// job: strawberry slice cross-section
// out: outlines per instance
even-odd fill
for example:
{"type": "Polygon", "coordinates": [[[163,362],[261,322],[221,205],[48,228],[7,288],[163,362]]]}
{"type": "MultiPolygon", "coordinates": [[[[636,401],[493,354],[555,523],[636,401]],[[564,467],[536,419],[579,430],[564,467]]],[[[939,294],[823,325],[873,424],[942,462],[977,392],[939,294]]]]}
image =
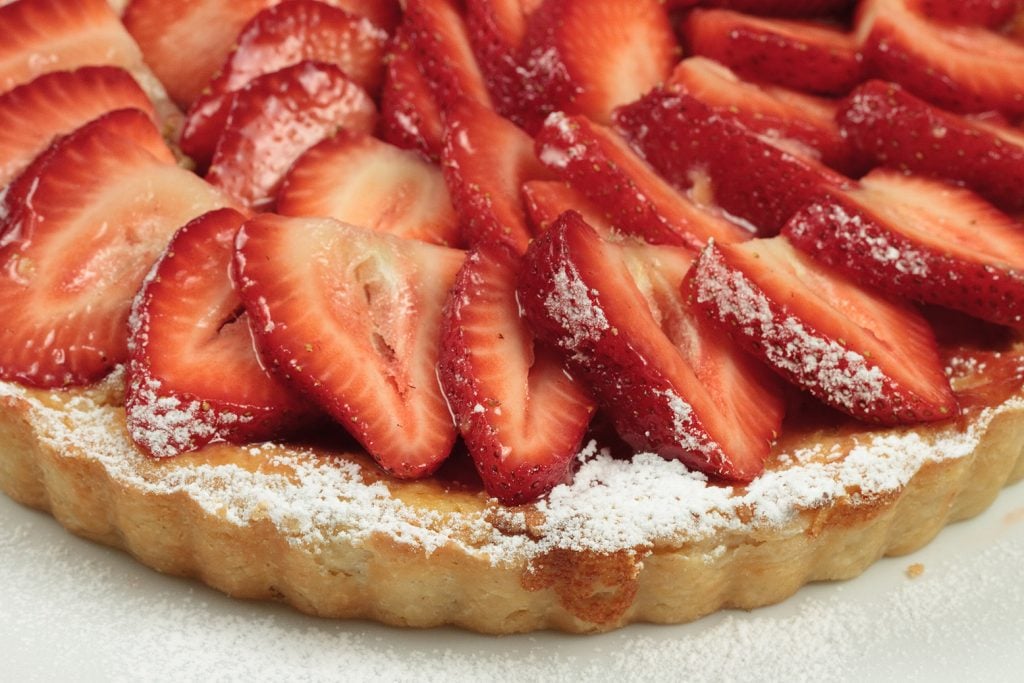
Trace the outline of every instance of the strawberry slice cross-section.
{"type": "Polygon", "coordinates": [[[458,221],[440,168],[424,159],[415,152],[398,148],[368,135],[342,131],[312,147],[295,162],[283,182],[277,200],[277,212],[283,215],[328,217],[358,226],[442,245],[454,246],[459,243],[458,221]]]}
{"type": "Polygon", "coordinates": [[[131,303],[145,275],[176,229],[195,216],[230,204],[222,194],[191,173],[178,167],[147,114],[133,110],[118,110],[105,115],[61,139],[13,183],[4,203],[10,208],[0,229],[0,317],[0,378],[46,387],[86,384],[97,380],[127,358],[127,321],[131,303]],[[161,149],[159,157],[148,150],[161,149]]]}
{"type": "Polygon", "coordinates": [[[520,186],[528,180],[549,178],[551,174],[536,158],[532,138],[509,121],[483,106],[470,100],[462,100],[451,108],[446,121],[442,162],[444,174],[460,219],[464,243],[472,245],[502,241],[520,253],[524,253],[532,236],[520,194],[520,186]]]}
{"type": "Polygon", "coordinates": [[[167,457],[194,450],[216,441],[243,443],[277,436],[302,423],[312,411],[281,382],[261,366],[256,355],[248,320],[230,276],[236,234],[246,217],[231,209],[221,209],[196,218],[178,231],[151,272],[135,300],[130,321],[128,378],[126,400],[127,430],[132,439],[152,457],[167,457]]]}
{"type": "Polygon", "coordinates": [[[0,187],[4,186],[26,167],[30,161],[49,146],[55,136],[67,134],[106,112],[127,108],[143,111],[156,120],[156,115],[149,99],[128,72],[116,67],[99,66],[80,68],[74,71],[62,71],[45,74],[0,96],[0,187]]]}
{"type": "Polygon", "coordinates": [[[890,301],[879,292],[866,289],[795,250],[783,236],[735,245],[709,245],[700,255],[685,284],[696,305],[743,347],[766,362],[787,380],[816,396],[819,400],[864,421],[885,424],[917,423],[951,418],[958,407],[939,360],[935,339],[925,319],[912,308],[890,301]]]}
{"type": "Polygon", "coordinates": [[[223,189],[238,202],[250,207],[264,209],[272,205],[283,176],[298,157],[313,145],[340,129],[362,132],[371,132],[376,122],[376,110],[373,102],[361,88],[347,78],[336,65],[305,61],[281,70],[255,78],[234,96],[227,123],[218,143],[206,178],[210,183],[223,189]]]}
{"type": "Polygon", "coordinates": [[[586,380],[622,438],[636,450],[654,452],[707,474],[747,482],[759,473],[781,426],[784,404],[774,376],[699,316],[682,295],[681,285],[693,257],[687,249],[642,245],[626,248],[604,241],[575,212],[567,212],[529,247],[519,283],[519,299],[532,330],[541,339],[561,351],[575,373],[586,380]]]}
{"type": "Polygon", "coordinates": [[[950,307],[996,323],[1024,327],[1024,224],[1010,218],[973,193],[937,181],[879,169],[862,178],[861,187],[825,202],[813,202],[795,215],[783,231],[793,243],[820,261],[845,272],[857,280],[913,300],[950,307]]]}
{"type": "Polygon", "coordinates": [[[383,58],[388,40],[388,34],[367,19],[315,0],[289,0],[258,13],[243,29],[219,73],[191,105],[180,138],[181,149],[203,167],[209,163],[230,111],[232,95],[257,77],[306,60],[335,64],[355,83],[371,94],[376,93],[383,75],[383,58]]]}
{"type": "Polygon", "coordinates": [[[465,255],[460,251],[359,228],[329,219],[286,218],[267,214],[250,219],[237,236],[236,277],[263,358],[328,414],[340,422],[387,471],[402,479],[428,476],[447,457],[456,437],[455,428],[436,375],[443,305],[465,255]]]}
{"type": "Polygon", "coordinates": [[[515,290],[519,266],[519,257],[503,244],[486,244],[469,254],[446,304],[438,374],[462,434],[488,493],[508,504],[520,504],[535,499],[566,479],[594,409],[588,390],[565,371],[560,357],[552,350],[537,344],[521,316],[515,290]]]}
{"type": "Polygon", "coordinates": [[[399,30],[392,41],[391,47],[385,58],[385,74],[380,100],[381,113],[378,134],[383,140],[401,148],[417,150],[430,159],[436,161],[440,156],[443,143],[443,126],[440,109],[429,84],[418,68],[415,55],[404,30],[399,30]]]}
{"type": "Polygon", "coordinates": [[[710,239],[730,242],[743,240],[750,236],[746,230],[728,220],[714,207],[703,207],[692,201],[659,176],[616,132],[579,115],[570,117],[560,113],[550,115],[536,138],[537,155],[541,161],[606,212],[621,230],[652,243],[687,246],[696,250],[710,239]]]}

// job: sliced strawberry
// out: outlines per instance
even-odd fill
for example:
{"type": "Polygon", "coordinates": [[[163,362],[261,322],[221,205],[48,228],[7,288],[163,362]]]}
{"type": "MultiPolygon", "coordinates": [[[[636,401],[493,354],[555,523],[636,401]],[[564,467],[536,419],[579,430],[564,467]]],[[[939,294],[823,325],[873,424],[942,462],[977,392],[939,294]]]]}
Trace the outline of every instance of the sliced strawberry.
{"type": "Polygon", "coordinates": [[[1024,4],[1019,0],[909,0],[908,6],[916,13],[931,20],[957,25],[984,26],[991,28],[1000,28],[1012,20],[1019,10],[1024,9],[1024,4]]]}
{"type": "Polygon", "coordinates": [[[245,25],[219,73],[190,106],[180,140],[181,149],[202,166],[209,164],[218,139],[226,123],[233,93],[241,89],[253,79],[305,60],[334,64],[350,79],[369,93],[376,93],[383,76],[383,59],[389,35],[367,19],[315,0],[288,0],[258,13],[245,25]]]}
{"type": "Polygon", "coordinates": [[[794,244],[812,254],[817,260],[844,271],[857,280],[909,299],[948,306],[997,323],[1020,326],[1024,323],[1024,227],[974,194],[938,181],[906,176],[893,171],[876,170],[863,179],[861,188],[827,202],[814,202],[795,216],[784,230],[794,244]]]}
{"type": "Polygon", "coordinates": [[[581,218],[604,238],[610,238],[617,232],[604,211],[583,194],[567,183],[560,181],[533,180],[524,183],[521,190],[524,203],[531,221],[537,233],[548,230],[564,212],[572,210],[580,214],[581,218]]]}
{"type": "Polygon", "coordinates": [[[149,99],[128,72],[116,67],[81,67],[74,71],[61,71],[45,74],[0,96],[0,187],[6,185],[38,154],[48,147],[56,136],[67,134],[100,115],[116,109],[132,108],[146,112],[155,122],[156,114],[149,99]]]}
{"type": "Polygon", "coordinates": [[[913,309],[892,302],[878,292],[864,288],[796,251],[784,236],[736,245],[708,245],[688,275],[686,287],[698,306],[747,350],[759,357],[789,381],[813,394],[821,401],[862,420],[886,425],[947,419],[956,413],[956,402],[939,362],[935,340],[925,319],[913,309]]]}
{"type": "Polygon", "coordinates": [[[864,0],[858,11],[857,32],[871,72],[881,78],[899,83],[914,94],[943,108],[961,112],[979,112],[997,110],[1012,116],[1024,115],[1024,46],[981,27],[951,26],[931,21],[913,11],[909,5],[910,0],[864,0]]]}
{"type": "Polygon", "coordinates": [[[277,199],[277,212],[283,215],[327,217],[365,228],[443,245],[456,245],[460,242],[458,220],[452,205],[441,169],[412,151],[398,148],[365,134],[340,133],[316,145],[300,157],[291,168],[283,183],[277,199]]]}
{"type": "Polygon", "coordinates": [[[346,78],[337,66],[307,61],[254,79],[234,96],[227,124],[218,144],[206,178],[212,184],[223,189],[237,201],[251,207],[265,207],[271,204],[283,177],[293,162],[310,147],[340,129],[368,133],[375,125],[376,114],[373,102],[363,90],[346,78]]]}
{"type": "Polygon", "coordinates": [[[779,146],[795,148],[831,167],[851,175],[858,175],[866,170],[865,162],[841,133],[835,118],[837,104],[833,101],[770,85],[760,85],[742,80],[729,69],[714,61],[701,57],[693,57],[684,60],[677,65],[665,88],[687,94],[712,108],[737,119],[752,132],[766,137],[779,146]]]}
{"type": "Polygon", "coordinates": [[[443,304],[464,258],[463,252],[357,228],[328,219],[283,218],[266,214],[245,223],[237,240],[236,273],[262,356],[281,368],[290,382],[341,423],[387,471],[401,478],[423,477],[435,470],[450,452],[456,431],[435,375],[443,304]]]}
{"type": "Polygon", "coordinates": [[[466,0],[465,21],[469,39],[489,92],[497,110],[517,123],[521,123],[519,98],[522,85],[522,78],[519,68],[519,51],[525,35],[528,18],[540,4],[542,0],[466,0]]]}
{"type": "Polygon", "coordinates": [[[855,4],[855,0],[704,0],[703,5],[731,10],[751,14],[769,16],[802,17],[818,17],[845,13],[852,9],[855,4]]]}
{"type": "Polygon", "coordinates": [[[141,66],[142,60],[138,48],[124,29],[117,16],[105,0],[78,0],[71,2],[60,0],[25,0],[0,5],[0,76],[0,92],[5,92],[50,71],[67,70],[86,65],[104,65],[121,66],[131,70],[141,66]]]}
{"type": "Polygon", "coordinates": [[[871,81],[856,89],[843,104],[837,116],[847,138],[880,164],[962,182],[992,201],[1011,210],[1024,210],[1024,134],[997,125],[969,120],[934,107],[908,93],[897,85],[880,81],[871,81]]]}
{"type": "Polygon", "coordinates": [[[503,244],[487,244],[470,253],[448,297],[442,331],[438,375],[458,425],[487,492],[507,504],[521,504],[537,498],[568,479],[572,463],[595,407],[587,390],[567,374],[557,353],[536,344],[520,313],[515,291],[520,258],[503,244]]]}
{"type": "Polygon", "coordinates": [[[524,252],[532,236],[520,196],[520,188],[525,180],[545,178],[551,176],[535,157],[532,138],[513,124],[482,105],[470,100],[462,100],[453,107],[447,117],[442,163],[446,181],[462,226],[463,241],[472,246],[489,242],[504,242],[520,253],[524,252]]]}
{"type": "Polygon", "coordinates": [[[541,161],[602,208],[620,229],[655,244],[681,245],[698,248],[711,239],[729,242],[746,239],[750,234],[711,210],[707,210],[693,203],[661,178],[614,132],[581,116],[568,117],[556,112],[550,116],[536,138],[537,153],[541,161]]]}
{"type": "Polygon", "coordinates": [[[184,107],[190,104],[200,93],[223,62],[240,30],[249,19],[262,9],[273,4],[275,0],[197,0],[184,4],[167,2],[163,0],[131,0],[122,16],[125,25],[140,47],[147,63],[165,86],[171,97],[184,107]]]}
{"type": "Polygon", "coordinates": [[[438,160],[443,146],[443,127],[440,110],[426,81],[420,72],[404,32],[400,30],[393,40],[389,54],[385,57],[386,71],[381,96],[381,115],[378,135],[384,140],[401,148],[418,150],[431,160],[438,160]]]}
{"type": "Polygon", "coordinates": [[[773,83],[793,89],[819,94],[844,94],[860,82],[864,74],[862,60],[853,37],[829,25],[798,21],[758,18],[726,10],[696,10],[688,15],[682,27],[687,46],[693,54],[709,57],[726,65],[742,77],[773,83]]]}
{"type": "Polygon", "coordinates": [[[657,0],[545,0],[530,16],[520,59],[524,75],[521,111],[530,131],[542,123],[548,114],[555,111],[585,115],[601,123],[608,122],[614,107],[633,100],[667,77],[678,58],[679,51],[664,6],[657,0]]]}
{"type": "Polygon", "coordinates": [[[617,127],[659,173],[674,185],[706,197],[702,203],[718,205],[734,216],[749,221],[763,234],[775,234],[797,210],[807,203],[809,197],[817,197],[834,190],[854,186],[853,182],[802,153],[794,146],[782,147],[782,141],[753,133],[737,119],[720,110],[716,111],[689,95],[663,90],[656,90],[635,103],[619,109],[616,115],[617,127]]]}
{"type": "Polygon", "coordinates": [[[178,231],[149,275],[133,304],[128,344],[130,351],[126,399],[127,430],[132,439],[152,457],[170,457],[219,441],[242,443],[276,437],[303,421],[311,413],[306,404],[261,366],[254,351],[249,322],[230,276],[235,237],[246,217],[230,208],[199,216],[178,231]]]}
{"type": "Polygon", "coordinates": [[[769,373],[691,311],[679,288],[693,257],[684,249],[646,247],[631,256],[621,248],[604,241],[575,213],[568,212],[530,246],[519,283],[519,299],[530,325],[539,338],[562,350],[570,364],[588,382],[622,437],[634,448],[681,461],[708,474],[746,482],[758,474],[781,425],[783,404],[769,373]]]}
{"type": "Polygon", "coordinates": [[[408,0],[403,27],[413,48],[420,71],[425,77],[441,110],[445,111],[461,99],[470,99],[490,108],[491,100],[484,78],[473,52],[466,27],[455,0],[408,0]]]}
{"type": "Polygon", "coordinates": [[[199,214],[228,204],[224,197],[193,174],[176,166],[166,146],[157,158],[135,139],[161,140],[149,116],[133,110],[119,110],[103,116],[55,143],[39,163],[32,163],[11,189],[26,200],[8,213],[0,233],[0,314],[5,322],[0,328],[0,378],[45,388],[93,382],[126,359],[127,321],[131,302],[146,273],[177,227],[199,214]],[[22,196],[17,186],[32,188],[22,196]]]}

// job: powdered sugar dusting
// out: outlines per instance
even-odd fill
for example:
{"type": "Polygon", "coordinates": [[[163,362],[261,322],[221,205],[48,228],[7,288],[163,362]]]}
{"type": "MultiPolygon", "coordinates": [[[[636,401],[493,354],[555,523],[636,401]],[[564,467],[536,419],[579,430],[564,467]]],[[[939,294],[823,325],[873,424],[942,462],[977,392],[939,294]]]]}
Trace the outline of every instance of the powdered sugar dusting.
{"type": "Polygon", "coordinates": [[[887,380],[883,372],[860,354],[810,331],[796,316],[776,315],[767,297],[739,271],[731,269],[724,261],[719,251],[709,245],[698,261],[697,300],[701,303],[713,302],[722,316],[732,321],[746,336],[764,341],[762,348],[769,363],[799,379],[802,386],[813,386],[832,403],[851,411],[885,400],[887,380]]]}
{"type": "Polygon", "coordinates": [[[596,293],[591,291],[573,266],[563,262],[559,269],[552,274],[553,287],[544,302],[547,313],[569,333],[559,341],[560,346],[575,353],[585,341],[598,339],[601,333],[609,329],[609,323],[603,311],[595,299],[596,293]]]}
{"type": "MultiPolygon", "coordinates": [[[[544,519],[529,534],[513,532],[527,523],[521,512],[499,506],[455,519],[403,503],[382,482],[365,482],[357,464],[339,459],[324,460],[307,450],[265,444],[246,450],[256,461],[251,469],[234,463],[155,467],[126,439],[123,411],[86,395],[53,404],[54,397],[40,397],[15,385],[0,382],[0,399],[25,401],[49,446],[69,457],[82,457],[83,452],[101,464],[113,479],[158,496],[183,492],[207,511],[242,526],[258,519],[269,519],[293,545],[306,548],[326,538],[347,540],[357,544],[374,533],[382,533],[430,553],[450,543],[498,564],[522,561],[556,548],[606,552],[712,539],[723,532],[787,528],[803,510],[816,508],[842,498],[867,498],[899,491],[925,462],[964,457],[973,451],[992,418],[1003,410],[1022,408],[1024,400],[1017,399],[982,413],[967,429],[945,428],[926,438],[911,430],[890,430],[855,438],[844,458],[831,443],[778,456],[787,466],[768,470],[747,487],[714,486],[701,474],[652,454],[639,454],[629,461],[614,458],[591,445],[580,454],[581,465],[572,484],[557,487],[537,507],[544,519]],[[496,514],[504,523],[500,533],[487,518],[496,514]]],[[[107,382],[124,382],[120,371],[107,382]]]]}

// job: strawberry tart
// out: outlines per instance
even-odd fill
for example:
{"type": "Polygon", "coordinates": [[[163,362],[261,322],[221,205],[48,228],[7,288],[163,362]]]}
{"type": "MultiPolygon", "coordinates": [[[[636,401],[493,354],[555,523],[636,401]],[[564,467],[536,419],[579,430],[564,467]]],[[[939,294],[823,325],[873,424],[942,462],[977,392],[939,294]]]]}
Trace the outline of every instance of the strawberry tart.
{"type": "Polygon", "coordinates": [[[980,513],[1004,486],[1024,477],[1024,4],[1018,0],[244,0],[17,1],[0,4],[0,489],[15,500],[45,510],[76,534],[123,549],[158,571],[197,578],[235,597],[282,600],[309,614],[419,627],[452,624],[483,632],[604,631],[637,621],[677,623],[725,608],[753,608],[782,600],[809,581],[853,578],[881,556],[914,551],[950,522],[980,513]]]}

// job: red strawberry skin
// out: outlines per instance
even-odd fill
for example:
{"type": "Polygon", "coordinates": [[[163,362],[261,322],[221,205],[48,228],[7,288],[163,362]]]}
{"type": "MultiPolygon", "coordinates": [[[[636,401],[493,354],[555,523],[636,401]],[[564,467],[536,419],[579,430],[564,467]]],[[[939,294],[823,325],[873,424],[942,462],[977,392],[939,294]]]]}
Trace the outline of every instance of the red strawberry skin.
{"type": "Polygon", "coordinates": [[[654,251],[667,262],[678,262],[667,268],[672,284],[660,293],[676,300],[673,316],[684,332],[681,347],[698,349],[696,358],[685,358],[660,325],[617,248],[603,240],[571,211],[531,244],[519,282],[519,299],[531,328],[538,337],[560,350],[575,371],[585,379],[614,422],[618,434],[636,450],[654,452],[711,475],[747,482],[759,473],[782,418],[781,402],[770,389],[755,381],[755,387],[732,384],[725,377],[740,377],[746,383],[753,376],[747,372],[729,372],[737,363],[756,374],[756,367],[741,352],[729,352],[729,343],[722,334],[711,338],[702,335],[700,320],[688,313],[678,289],[691,258],[686,250],[650,247],[641,262],[652,263],[654,251]],[[728,398],[735,389],[760,408],[752,422],[740,424],[728,410],[720,411],[711,395],[728,398]],[[702,378],[697,371],[703,366],[711,374],[702,378]]]}
{"type": "Polygon", "coordinates": [[[522,78],[519,67],[519,52],[525,35],[528,18],[540,3],[540,0],[466,0],[465,21],[470,43],[496,110],[519,125],[524,125],[524,118],[519,115],[522,78]]]}
{"type": "Polygon", "coordinates": [[[249,220],[240,230],[236,245],[235,275],[264,362],[333,418],[339,421],[388,472],[401,479],[428,476],[446,459],[456,438],[455,427],[436,377],[443,303],[465,258],[463,252],[349,226],[329,219],[298,219],[265,214],[249,220]]]}
{"type": "Polygon", "coordinates": [[[106,112],[128,108],[140,110],[156,121],[156,114],[150,101],[129,73],[117,67],[97,66],[45,74],[0,96],[0,186],[6,185],[58,136],[69,133],[106,112]]]}
{"type": "Polygon", "coordinates": [[[228,204],[227,199],[190,172],[177,167],[149,116],[134,110],[114,110],[59,140],[12,183],[4,203],[10,207],[0,228],[0,310],[6,323],[0,329],[0,378],[39,387],[58,387],[93,383],[127,358],[127,322],[131,302],[145,275],[176,228],[197,215],[228,204]],[[158,144],[163,148],[158,158],[147,148],[158,144]],[[104,216],[104,222],[97,227],[95,216],[104,216]]]}
{"type": "Polygon", "coordinates": [[[446,303],[438,374],[456,421],[488,493],[509,505],[528,503],[569,479],[571,466],[595,408],[587,390],[564,370],[560,357],[551,350],[537,344],[521,316],[515,292],[520,259],[512,250],[500,244],[486,244],[469,254],[446,303]]]}
{"type": "Polygon", "coordinates": [[[944,420],[956,415],[957,405],[939,361],[935,340],[925,320],[913,309],[890,302],[880,294],[859,287],[829,269],[814,264],[808,257],[802,256],[782,237],[736,245],[708,245],[692,268],[684,285],[697,306],[751,353],[764,360],[784,378],[814,395],[820,400],[861,420],[882,424],[897,424],[944,420]]]}
{"type": "Polygon", "coordinates": [[[1019,0],[910,0],[908,6],[918,14],[931,20],[949,23],[954,25],[981,26],[992,28],[999,28],[1007,24],[1024,7],[1019,0]]]}
{"type": "Polygon", "coordinates": [[[180,140],[181,149],[201,166],[209,164],[218,139],[226,124],[231,105],[231,93],[241,89],[256,77],[308,60],[335,64],[355,83],[372,95],[378,90],[383,76],[383,58],[388,40],[387,33],[366,19],[316,0],[289,0],[260,12],[245,25],[219,73],[190,106],[180,140]]]}
{"type": "Polygon", "coordinates": [[[170,457],[220,441],[243,443],[276,437],[306,421],[312,410],[258,363],[248,320],[230,276],[235,236],[246,217],[230,208],[203,214],[178,230],[134,300],[130,325],[126,413],[129,436],[152,457],[170,457]]]}
{"type": "Polygon", "coordinates": [[[368,135],[342,131],[312,147],[292,165],[278,195],[276,209],[279,214],[291,216],[320,216],[379,231],[447,246],[460,244],[459,224],[440,169],[413,151],[400,149],[368,135]]]}
{"type": "Polygon", "coordinates": [[[732,10],[749,14],[768,16],[801,17],[816,17],[846,13],[853,8],[856,0],[707,0],[701,4],[706,6],[732,10]]]}
{"type": "Polygon", "coordinates": [[[272,204],[282,178],[294,161],[310,147],[341,128],[357,132],[370,132],[376,123],[376,112],[373,102],[363,90],[353,83],[334,65],[311,62],[301,63],[254,79],[234,97],[227,125],[219,141],[206,179],[245,206],[263,209],[272,204]]]}
{"type": "Polygon", "coordinates": [[[898,83],[917,96],[945,109],[962,113],[998,111],[1013,118],[1024,114],[1024,45],[980,27],[952,26],[929,20],[913,11],[909,0],[864,0],[858,8],[857,31],[869,70],[875,77],[898,83]]]}
{"type": "Polygon", "coordinates": [[[608,123],[614,107],[633,100],[667,77],[678,57],[678,49],[664,6],[656,0],[545,0],[529,17],[519,60],[523,76],[520,110],[526,129],[532,132],[554,111],[584,115],[600,123],[608,123]]]}
{"type": "Polygon", "coordinates": [[[775,86],[744,81],[723,65],[703,57],[691,57],[678,63],[666,85],[667,90],[686,94],[702,102],[717,112],[736,119],[749,130],[783,146],[788,145],[799,148],[806,154],[847,175],[859,176],[869,168],[863,158],[843,135],[835,119],[838,106],[834,100],[810,95],[775,86]]]}
{"type": "Polygon", "coordinates": [[[398,147],[417,150],[430,160],[438,161],[443,144],[444,125],[441,119],[441,111],[426,80],[420,72],[417,63],[404,31],[400,30],[394,38],[389,52],[385,58],[385,76],[380,100],[381,112],[378,134],[383,140],[398,147]]]}
{"type": "Polygon", "coordinates": [[[687,246],[696,249],[711,239],[734,241],[746,239],[750,234],[713,211],[700,208],[660,178],[647,163],[633,152],[622,138],[613,131],[582,116],[567,117],[560,113],[550,115],[536,138],[537,154],[540,160],[604,210],[621,230],[652,243],[687,246]]]}
{"type": "Polygon", "coordinates": [[[476,60],[470,41],[468,31],[457,3],[452,0],[408,0],[403,28],[412,47],[420,70],[430,87],[439,108],[444,111],[461,99],[467,99],[491,108],[491,99],[484,77],[476,60]]]}
{"type": "Polygon", "coordinates": [[[862,283],[913,300],[950,307],[993,322],[1018,327],[1024,326],[1024,225],[1009,218],[971,192],[936,181],[902,175],[892,171],[876,170],[863,179],[861,188],[825,202],[813,202],[795,215],[784,231],[792,243],[821,262],[842,271],[862,283]]]}
{"type": "Polygon", "coordinates": [[[735,216],[750,222],[763,235],[776,234],[794,213],[805,205],[810,198],[853,186],[853,182],[795,149],[785,149],[750,131],[736,118],[715,110],[686,94],[659,89],[654,91],[635,103],[619,109],[616,114],[617,128],[659,173],[677,187],[689,187],[698,182],[706,184],[713,203],[735,216]]]}
{"type": "Polygon", "coordinates": [[[460,220],[464,244],[473,245],[496,242],[505,243],[519,253],[524,253],[532,236],[519,189],[526,180],[550,178],[550,174],[536,158],[532,138],[512,123],[482,105],[470,100],[462,100],[452,108],[447,117],[442,162],[445,179],[460,220]]]}
{"type": "Polygon", "coordinates": [[[960,182],[1009,211],[1023,211],[1024,205],[1024,134],[995,125],[972,121],[939,109],[912,95],[896,84],[876,80],[863,84],[845,100],[836,116],[847,139],[881,165],[960,182]]]}
{"type": "Polygon", "coordinates": [[[688,15],[681,29],[691,54],[708,57],[724,64],[743,77],[776,84],[797,90],[825,95],[844,94],[862,80],[864,72],[862,61],[852,37],[830,26],[784,20],[758,18],[726,10],[695,10],[688,15]]]}

